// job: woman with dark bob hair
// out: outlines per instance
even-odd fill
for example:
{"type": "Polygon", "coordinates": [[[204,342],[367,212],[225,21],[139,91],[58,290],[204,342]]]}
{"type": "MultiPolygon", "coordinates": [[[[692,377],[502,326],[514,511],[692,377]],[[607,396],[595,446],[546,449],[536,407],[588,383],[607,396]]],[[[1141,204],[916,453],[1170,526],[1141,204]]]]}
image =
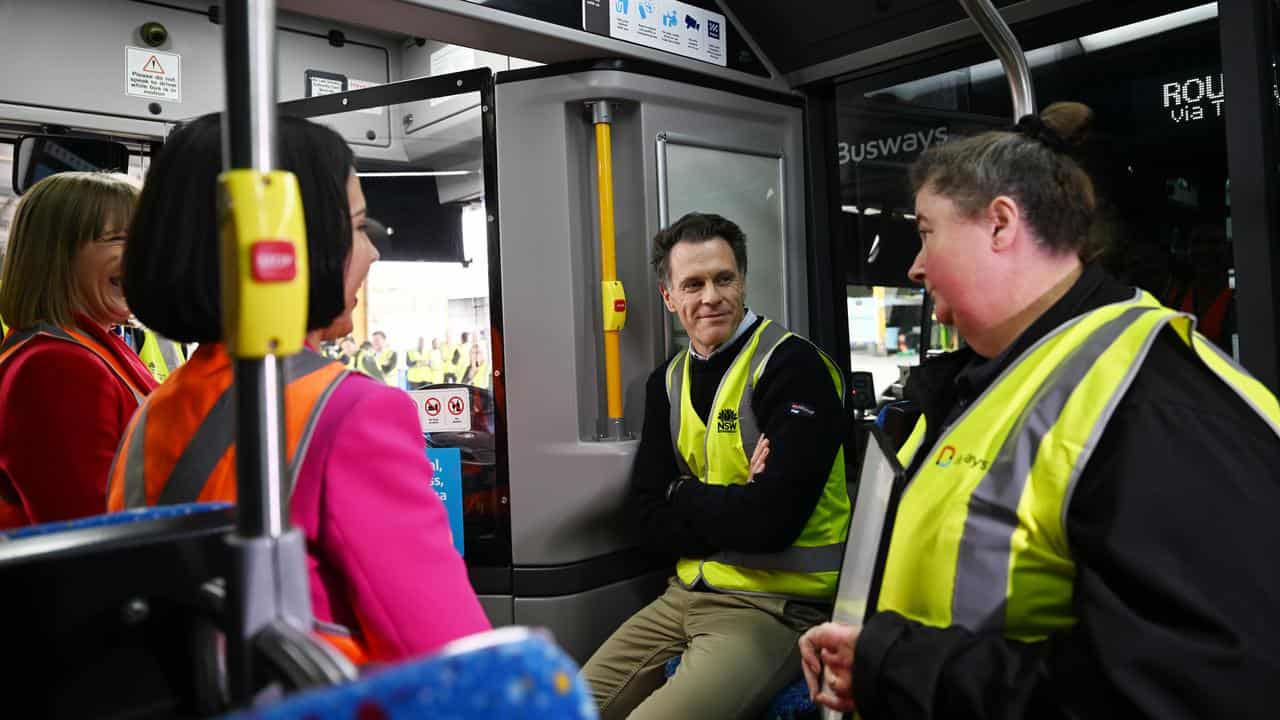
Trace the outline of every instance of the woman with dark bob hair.
{"type": "Polygon", "coordinates": [[[124,429],[142,400],[156,384],[144,363],[110,328],[127,322],[131,314],[121,287],[122,256],[138,191],[127,180],[103,173],[73,172],[50,175],[27,190],[16,211],[0,278],[0,314],[12,329],[0,347],[0,529],[101,514],[105,506],[108,470],[124,429]]]}
{"type": "MultiPolygon", "coordinates": [[[[378,255],[366,233],[365,200],[354,170],[353,152],[333,130],[300,119],[281,117],[278,131],[279,167],[297,175],[304,207],[310,272],[307,350],[285,361],[286,427],[292,521],[306,533],[313,612],[321,623],[343,625],[355,638],[355,652],[374,660],[393,660],[433,650],[450,640],[490,627],[470,586],[462,560],[453,547],[444,507],[431,489],[431,473],[414,404],[405,393],[352,372],[315,352],[321,341],[347,336],[358,290],[378,255]]],[[[159,388],[140,409],[121,444],[111,476],[110,505],[113,510],[143,505],[235,499],[235,447],[228,391],[232,378],[231,360],[223,344],[219,285],[217,181],[221,163],[220,118],[210,114],[175,130],[152,165],[134,219],[131,244],[125,256],[125,292],[139,320],[169,338],[201,344],[192,357],[159,388]]]]}
{"type": "Polygon", "coordinates": [[[819,703],[868,718],[1273,718],[1280,703],[1280,580],[1275,553],[1280,546],[1280,405],[1270,391],[1195,330],[1195,318],[1162,306],[1149,293],[1121,284],[1091,261],[1096,202],[1092,180],[1073,158],[1071,119],[1051,112],[1044,120],[1029,115],[1013,128],[934,146],[915,163],[911,175],[922,246],[909,274],[931,294],[939,321],[954,325],[969,347],[925,361],[910,374],[905,391],[923,415],[898,455],[910,478],[897,509],[876,608],[862,627],[826,623],[801,636],[803,671],[819,703]]]}

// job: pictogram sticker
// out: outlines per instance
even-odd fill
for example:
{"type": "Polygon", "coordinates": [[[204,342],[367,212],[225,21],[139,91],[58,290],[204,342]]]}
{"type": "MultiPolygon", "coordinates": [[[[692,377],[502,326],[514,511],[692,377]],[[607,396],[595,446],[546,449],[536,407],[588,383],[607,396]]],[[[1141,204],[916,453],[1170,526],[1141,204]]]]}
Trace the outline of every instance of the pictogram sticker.
{"type": "Polygon", "coordinates": [[[444,432],[466,432],[472,430],[471,403],[471,393],[473,389],[469,387],[437,387],[427,389],[408,391],[418,409],[418,414],[422,430],[427,433],[444,432]]]}
{"type": "Polygon", "coordinates": [[[126,94],[130,96],[173,102],[182,102],[181,58],[179,54],[126,46],[125,81],[126,94]]]}

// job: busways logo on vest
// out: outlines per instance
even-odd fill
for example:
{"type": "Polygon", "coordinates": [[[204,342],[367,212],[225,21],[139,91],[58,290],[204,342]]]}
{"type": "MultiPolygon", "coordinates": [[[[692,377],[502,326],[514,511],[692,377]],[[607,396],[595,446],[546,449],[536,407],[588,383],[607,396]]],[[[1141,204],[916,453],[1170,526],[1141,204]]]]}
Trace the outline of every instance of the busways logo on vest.
{"type": "Polygon", "coordinates": [[[738,416],[735,410],[730,408],[726,408],[721,410],[717,416],[717,431],[724,433],[736,432],[738,428],[738,416]]]}
{"type": "Polygon", "coordinates": [[[976,456],[971,453],[967,453],[957,456],[957,451],[955,447],[951,445],[947,445],[942,448],[937,457],[935,463],[939,468],[946,468],[957,462],[965,466],[983,471],[989,470],[991,464],[990,461],[976,456]]]}

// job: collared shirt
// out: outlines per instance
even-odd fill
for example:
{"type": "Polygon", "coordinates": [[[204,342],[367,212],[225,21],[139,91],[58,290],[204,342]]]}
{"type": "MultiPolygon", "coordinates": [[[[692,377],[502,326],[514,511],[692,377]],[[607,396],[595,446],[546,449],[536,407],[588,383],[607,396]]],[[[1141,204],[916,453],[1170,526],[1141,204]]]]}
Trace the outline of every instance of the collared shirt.
{"type": "Polygon", "coordinates": [[[723,349],[732,345],[745,333],[753,326],[758,318],[756,314],[747,308],[744,317],[740,323],[733,336],[725,342],[718,346],[708,354],[704,356],[699,353],[690,344],[690,354],[695,358],[699,360],[707,360],[713,357],[723,349]]]}

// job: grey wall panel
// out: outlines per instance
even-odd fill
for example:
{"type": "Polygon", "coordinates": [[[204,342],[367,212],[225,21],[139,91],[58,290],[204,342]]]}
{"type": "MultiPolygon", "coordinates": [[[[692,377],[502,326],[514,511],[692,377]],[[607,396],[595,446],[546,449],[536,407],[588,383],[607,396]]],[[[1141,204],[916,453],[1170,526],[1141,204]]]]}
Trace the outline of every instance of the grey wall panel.
{"type": "Polygon", "coordinates": [[[514,608],[512,595],[478,595],[481,606],[491,624],[495,627],[507,626],[514,624],[514,608]]]}
{"type": "Polygon", "coordinates": [[[630,616],[658,597],[662,593],[670,573],[663,570],[582,593],[552,598],[514,598],[514,624],[551,629],[559,645],[581,664],[630,616]]]}
{"type": "Polygon", "coordinates": [[[498,163],[508,418],[514,563],[518,565],[553,565],[583,560],[631,546],[618,515],[625,490],[635,443],[603,443],[592,440],[603,399],[593,131],[583,101],[594,98],[615,98],[614,171],[619,270],[629,301],[628,324],[621,339],[625,413],[629,427],[638,433],[643,417],[643,390],[646,377],[664,357],[663,309],[648,264],[650,238],[658,231],[656,137],[661,131],[696,136],[729,146],[776,148],[786,159],[786,211],[790,276],[787,283],[790,328],[803,333],[807,330],[801,110],[662,79],[612,71],[600,71],[498,84],[498,163]]]}
{"type": "MultiPolygon", "coordinates": [[[[166,120],[179,120],[222,109],[224,102],[221,28],[201,14],[127,0],[59,0],[55,2],[32,2],[28,0],[0,0],[0,56],[5,72],[0,75],[0,101],[58,107],[166,120]],[[181,102],[160,101],[161,113],[155,116],[147,110],[152,100],[125,94],[126,46],[147,47],[138,36],[138,28],[146,21],[162,22],[170,32],[168,42],[155,49],[181,55],[181,102]]],[[[335,49],[326,39],[286,32],[278,33],[279,95],[283,100],[305,96],[304,72],[308,69],[324,70],[372,82],[388,82],[388,58],[396,71],[400,64],[398,44],[358,30],[343,28],[350,40],[385,42],[384,48],[372,48],[351,44],[335,49]]],[[[318,31],[313,20],[282,14],[281,24],[318,31]]],[[[365,127],[376,116],[364,115],[358,132],[351,127],[349,141],[366,144],[365,127]]],[[[376,135],[384,142],[389,134],[388,119],[384,113],[376,135]]],[[[203,12],[210,3],[185,3],[203,12]]]]}
{"type": "Polygon", "coordinates": [[[146,141],[164,139],[174,126],[171,122],[142,120],[53,109],[0,102],[0,121],[5,127],[5,135],[11,135],[39,132],[42,125],[60,125],[74,131],[91,131],[109,134],[121,139],[146,141]]]}

